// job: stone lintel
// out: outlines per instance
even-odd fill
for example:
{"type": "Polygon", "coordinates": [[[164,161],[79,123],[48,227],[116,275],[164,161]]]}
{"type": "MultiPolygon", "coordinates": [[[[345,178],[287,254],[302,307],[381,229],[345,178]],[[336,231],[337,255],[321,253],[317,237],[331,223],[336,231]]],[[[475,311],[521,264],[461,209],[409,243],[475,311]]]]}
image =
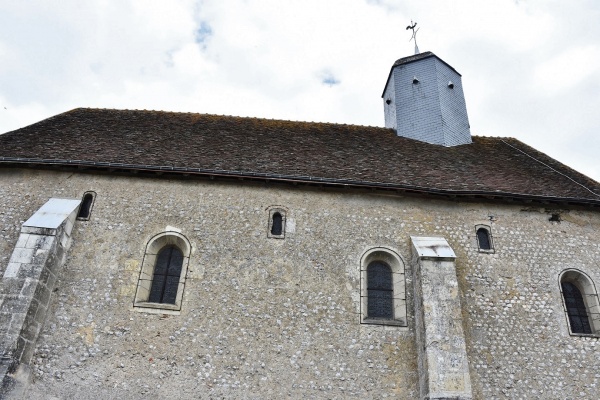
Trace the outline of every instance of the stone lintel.
{"type": "Polygon", "coordinates": [[[424,400],[471,400],[472,394],[465,340],[462,325],[462,318],[454,251],[443,237],[411,237],[413,248],[413,277],[415,296],[415,317],[417,346],[419,353],[418,361],[420,398],[424,400]]]}

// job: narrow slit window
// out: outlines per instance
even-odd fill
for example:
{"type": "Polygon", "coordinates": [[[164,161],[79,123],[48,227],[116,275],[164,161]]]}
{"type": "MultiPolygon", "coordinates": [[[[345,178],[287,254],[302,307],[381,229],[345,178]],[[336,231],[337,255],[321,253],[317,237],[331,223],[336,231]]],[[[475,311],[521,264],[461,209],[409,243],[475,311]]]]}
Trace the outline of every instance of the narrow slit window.
{"type": "Polygon", "coordinates": [[[86,192],[83,197],[81,203],[80,207],[78,212],[77,219],[83,220],[87,220],[89,219],[92,207],[95,197],[93,192],[86,192]]]}
{"type": "Polygon", "coordinates": [[[286,231],[286,214],[287,212],[284,208],[277,206],[273,207],[268,207],[268,224],[267,237],[277,239],[284,239],[286,231]]]}
{"type": "Polygon", "coordinates": [[[394,319],[393,288],[392,270],[388,265],[382,262],[377,261],[370,263],[367,269],[367,318],[394,319]]]}
{"type": "Polygon", "coordinates": [[[482,228],[478,228],[476,232],[478,244],[480,250],[492,250],[492,247],[490,235],[489,231],[485,228],[481,227],[482,228]]]}
{"type": "Polygon", "coordinates": [[[276,211],[273,215],[272,220],[273,218],[271,232],[272,235],[276,235],[278,236],[282,234],[282,225],[283,219],[281,213],[277,212],[276,211]]]}
{"type": "Polygon", "coordinates": [[[176,300],[183,261],[183,254],[176,246],[167,246],[160,251],[157,257],[148,302],[160,303],[175,304],[176,300]]]}
{"type": "Polygon", "coordinates": [[[576,333],[591,334],[592,332],[587,310],[581,291],[571,282],[562,282],[561,285],[566,309],[572,333],[576,333]]]}

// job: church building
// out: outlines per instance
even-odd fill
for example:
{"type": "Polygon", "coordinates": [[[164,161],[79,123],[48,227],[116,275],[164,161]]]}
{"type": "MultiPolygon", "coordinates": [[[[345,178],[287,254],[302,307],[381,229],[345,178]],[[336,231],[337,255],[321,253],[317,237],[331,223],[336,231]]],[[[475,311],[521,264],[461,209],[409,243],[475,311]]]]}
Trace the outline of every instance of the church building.
{"type": "Polygon", "coordinates": [[[600,397],[600,184],[512,137],[472,137],[460,73],[436,55],[426,51],[394,62],[382,93],[385,127],[374,127],[157,111],[77,108],[0,136],[0,398],[47,399],[213,399],[228,398],[261,399],[596,399],[600,397]]]}

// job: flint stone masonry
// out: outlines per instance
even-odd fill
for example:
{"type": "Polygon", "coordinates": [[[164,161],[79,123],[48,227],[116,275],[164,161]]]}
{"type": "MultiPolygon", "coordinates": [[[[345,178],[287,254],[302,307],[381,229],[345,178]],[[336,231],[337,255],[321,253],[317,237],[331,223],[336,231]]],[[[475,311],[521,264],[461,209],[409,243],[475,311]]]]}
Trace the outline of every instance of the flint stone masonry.
{"type": "Polygon", "coordinates": [[[446,240],[440,237],[411,237],[413,248],[413,264],[415,299],[415,323],[419,354],[418,364],[419,368],[420,398],[424,400],[437,400],[448,399],[463,400],[472,399],[472,393],[465,339],[462,327],[461,308],[459,298],[455,259],[456,255],[446,240]]]}
{"type": "Polygon", "coordinates": [[[46,318],[46,312],[57,277],[58,270],[65,260],[66,253],[71,243],[70,237],[80,200],[58,199],[52,198],[23,224],[19,237],[0,284],[0,322],[0,377],[2,384],[0,391],[0,399],[8,396],[9,391],[14,396],[19,391],[14,389],[15,385],[22,390],[28,378],[28,365],[36,345],[37,339],[46,318]]]}
{"type": "Polygon", "coordinates": [[[14,250],[22,224],[50,197],[80,198],[89,189],[98,193],[90,221],[77,222],[72,233],[73,243],[50,302],[47,317],[30,363],[33,380],[24,393],[27,400],[120,398],[209,399],[231,398],[386,399],[419,399],[418,342],[416,338],[411,237],[444,237],[456,255],[456,272],[473,398],[480,400],[528,399],[598,399],[600,383],[599,338],[569,335],[558,280],[562,271],[573,267],[586,273],[598,288],[600,280],[600,212],[588,209],[559,209],[533,204],[447,201],[380,194],[370,191],[313,189],[309,187],[202,180],[179,180],[4,168],[0,170],[0,275],[14,250]],[[146,247],[152,237],[169,229],[176,228],[189,239],[192,248],[180,315],[150,314],[134,310],[134,300],[146,247]],[[378,247],[392,249],[404,260],[406,276],[407,327],[360,324],[360,259],[365,252],[378,247]],[[268,239],[268,208],[273,205],[286,206],[286,239],[268,239]],[[495,254],[479,253],[474,227],[482,223],[492,226],[495,254]],[[561,213],[561,223],[548,220],[553,213],[561,213]]]}

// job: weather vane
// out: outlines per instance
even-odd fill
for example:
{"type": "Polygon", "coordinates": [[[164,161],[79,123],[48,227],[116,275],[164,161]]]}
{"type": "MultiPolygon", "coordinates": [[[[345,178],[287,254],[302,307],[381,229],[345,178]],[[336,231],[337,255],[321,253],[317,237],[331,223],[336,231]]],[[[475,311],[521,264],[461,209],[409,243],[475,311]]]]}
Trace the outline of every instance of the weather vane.
{"type": "Polygon", "coordinates": [[[420,52],[418,48],[416,37],[417,31],[421,28],[417,28],[415,31],[415,27],[417,26],[417,23],[411,20],[411,24],[405,28],[407,29],[405,30],[412,30],[412,35],[410,41],[414,39],[415,45],[415,54],[419,54],[420,52]]]}

